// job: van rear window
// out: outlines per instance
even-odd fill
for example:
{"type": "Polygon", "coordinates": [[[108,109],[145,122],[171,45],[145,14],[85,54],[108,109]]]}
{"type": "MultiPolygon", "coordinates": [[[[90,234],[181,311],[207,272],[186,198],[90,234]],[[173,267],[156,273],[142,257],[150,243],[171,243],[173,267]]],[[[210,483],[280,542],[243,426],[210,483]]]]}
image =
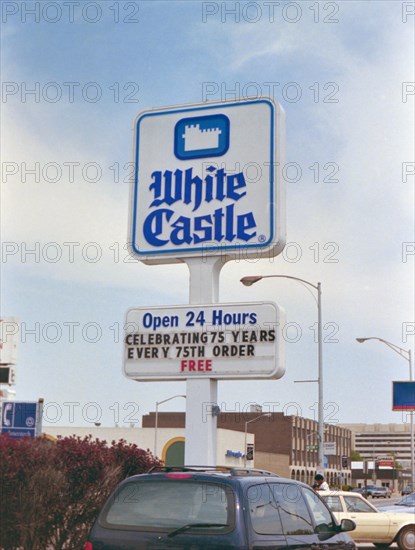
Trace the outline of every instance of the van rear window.
{"type": "Polygon", "coordinates": [[[118,489],[102,512],[100,519],[100,523],[107,527],[146,530],[178,528],[187,524],[216,524],[210,527],[201,527],[201,529],[209,529],[209,532],[229,532],[234,525],[235,505],[233,492],[230,487],[220,484],[175,479],[175,480],[143,480],[127,483],[118,489]],[[217,524],[222,525],[227,527],[218,527],[217,524]]]}

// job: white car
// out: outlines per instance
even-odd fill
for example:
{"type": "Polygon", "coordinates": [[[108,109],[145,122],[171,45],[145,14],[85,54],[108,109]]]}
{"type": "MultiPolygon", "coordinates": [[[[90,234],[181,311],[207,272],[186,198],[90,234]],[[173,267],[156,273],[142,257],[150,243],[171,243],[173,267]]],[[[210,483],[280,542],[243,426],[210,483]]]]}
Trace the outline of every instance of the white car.
{"type": "Polygon", "coordinates": [[[331,490],[333,491],[319,491],[319,495],[323,498],[339,522],[345,518],[353,520],[356,524],[356,529],[350,532],[351,537],[357,542],[364,543],[372,543],[379,548],[386,548],[394,542],[396,542],[400,550],[415,550],[415,516],[405,513],[401,513],[381,512],[366,500],[363,496],[358,493],[331,490]]]}
{"type": "Polygon", "coordinates": [[[399,501],[391,505],[384,507],[379,507],[379,510],[383,512],[404,513],[411,513],[415,516],[415,493],[406,496],[399,501]]]}

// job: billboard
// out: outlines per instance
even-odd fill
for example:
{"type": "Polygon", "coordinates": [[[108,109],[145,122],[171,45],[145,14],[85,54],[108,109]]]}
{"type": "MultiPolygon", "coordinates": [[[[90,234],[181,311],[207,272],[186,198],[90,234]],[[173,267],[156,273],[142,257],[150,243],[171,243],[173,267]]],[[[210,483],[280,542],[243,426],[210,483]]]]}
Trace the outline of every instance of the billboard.
{"type": "Polygon", "coordinates": [[[415,411],[415,382],[411,381],[393,381],[393,389],[392,410],[399,411],[415,411]]]}
{"type": "Polygon", "coordinates": [[[132,253],[145,263],[155,264],[182,261],[190,257],[220,256],[222,260],[252,257],[271,257],[281,252],[285,243],[285,200],[282,174],[284,150],[284,113],[281,107],[269,99],[258,99],[189,105],[146,111],[139,115],[135,123],[135,174],[130,203],[130,224],[128,240],[132,253]]]}
{"type": "Polygon", "coordinates": [[[285,371],[284,346],[282,334],[284,319],[284,311],[271,301],[250,303],[190,305],[166,307],[132,308],[128,310],[126,317],[124,345],[124,374],[129,378],[140,381],[161,380],[184,380],[192,378],[235,379],[281,378],[285,371]]]}

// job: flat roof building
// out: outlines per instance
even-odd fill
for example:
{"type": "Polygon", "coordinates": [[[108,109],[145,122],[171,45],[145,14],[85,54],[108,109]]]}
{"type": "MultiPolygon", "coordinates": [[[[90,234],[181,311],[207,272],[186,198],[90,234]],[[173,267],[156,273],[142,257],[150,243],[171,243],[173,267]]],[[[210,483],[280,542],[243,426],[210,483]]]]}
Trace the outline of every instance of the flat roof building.
{"type": "Polygon", "coordinates": [[[341,426],[350,430],[352,435],[352,448],[359,453],[362,459],[370,460],[374,460],[386,457],[393,457],[405,467],[409,467],[411,458],[411,433],[409,419],[408,422],[383,424],[379,423],[367,424],[360,423],[352,424],[341,424],[341,426]]]}

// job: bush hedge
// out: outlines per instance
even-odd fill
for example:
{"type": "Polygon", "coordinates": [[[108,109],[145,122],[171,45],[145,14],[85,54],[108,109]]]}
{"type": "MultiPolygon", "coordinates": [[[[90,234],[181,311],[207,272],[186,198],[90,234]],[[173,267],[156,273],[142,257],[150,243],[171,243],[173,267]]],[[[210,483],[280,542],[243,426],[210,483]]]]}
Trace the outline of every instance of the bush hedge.
{"type": "Polygon", "coordinates": [[[161,463],[151,453],[123,440],[109,443],[89,436],[82,438],[76,436],[59,438],[56,443],[44,438],[23,438],[15,439],[0,434],[0,548],[7,550],[77,550],[82,549],[89,530],[98,512],[106,499],[120,481],[128,476],[146,472],[151,467],[161,463]]]}

